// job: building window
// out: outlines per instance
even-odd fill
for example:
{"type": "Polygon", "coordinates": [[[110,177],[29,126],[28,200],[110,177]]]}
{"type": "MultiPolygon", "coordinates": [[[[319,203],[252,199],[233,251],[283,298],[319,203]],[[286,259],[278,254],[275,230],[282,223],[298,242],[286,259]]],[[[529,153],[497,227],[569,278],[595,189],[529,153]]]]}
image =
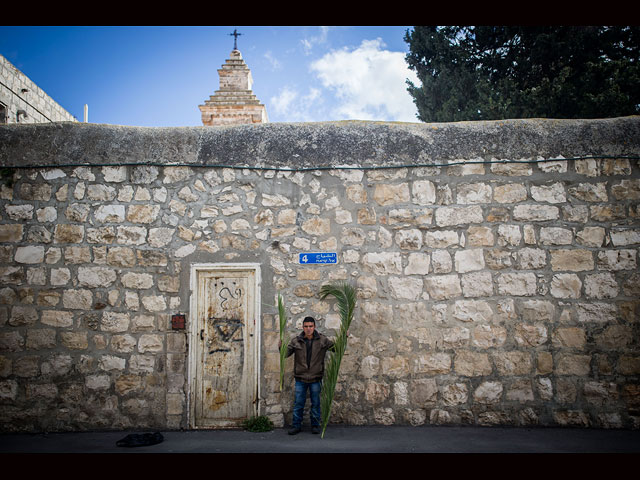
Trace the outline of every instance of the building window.
{"type": "Polygon", "coordinates": [[[1,103],[0,104],[0,124],[4,124],[8,123],[7,116],[7,109],[5,105],[1,103]]]}

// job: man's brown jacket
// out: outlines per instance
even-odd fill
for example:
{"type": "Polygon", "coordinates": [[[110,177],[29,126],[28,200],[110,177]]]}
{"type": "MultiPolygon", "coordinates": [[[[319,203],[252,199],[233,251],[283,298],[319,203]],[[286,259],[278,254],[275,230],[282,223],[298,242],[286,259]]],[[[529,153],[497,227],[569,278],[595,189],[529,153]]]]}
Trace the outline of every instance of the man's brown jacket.
{"type": "Polygon", "coordinates": [[[311,356],[309,364],[307,366],[307,349],[304,336],[304,332],[302,332],[291,340],[288,346],[287,357],[295,352],[294,363],[294,377],[299,380],[309,383],[318,381],[322,379],[324,371],[324,362],[326,351],[332,347],[334,342],[324,335],[314,330],[311,352],[311,356]]]}

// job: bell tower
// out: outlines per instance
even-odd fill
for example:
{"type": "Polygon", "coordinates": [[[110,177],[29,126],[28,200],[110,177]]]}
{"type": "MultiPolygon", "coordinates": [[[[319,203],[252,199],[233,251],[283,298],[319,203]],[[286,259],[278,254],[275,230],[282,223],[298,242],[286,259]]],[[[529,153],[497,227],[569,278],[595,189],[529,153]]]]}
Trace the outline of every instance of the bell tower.
{"type": "Polygon", "coordinates": [[[237,48],[237,36],[241,35],[234,30],[234,47],[224,65],[218,70],[219,78],[219,88],[204,104],[198,106],[201,112],[203,125],[210,126],[240,125],[244,124],[267,123],[268,119],[265,106],[256,98],[252,91],[253,80],[250,70],[244,61],[240,52],[237,48]]]}

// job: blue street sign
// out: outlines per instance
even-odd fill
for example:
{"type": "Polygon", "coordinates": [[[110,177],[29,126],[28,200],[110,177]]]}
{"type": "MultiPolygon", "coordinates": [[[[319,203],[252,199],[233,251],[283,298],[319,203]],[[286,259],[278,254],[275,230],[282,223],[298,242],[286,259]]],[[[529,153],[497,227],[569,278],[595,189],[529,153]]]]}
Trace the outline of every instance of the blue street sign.
{"type": "Polygon", "coordinates": [[[337,264],[337,253],[299,253],[299,264],[337,264]]]}

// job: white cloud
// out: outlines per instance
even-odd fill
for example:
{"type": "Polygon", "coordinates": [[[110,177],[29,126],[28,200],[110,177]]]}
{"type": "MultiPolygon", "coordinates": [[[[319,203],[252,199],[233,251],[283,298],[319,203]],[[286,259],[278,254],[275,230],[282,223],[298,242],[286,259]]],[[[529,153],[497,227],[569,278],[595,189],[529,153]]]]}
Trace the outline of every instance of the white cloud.
{"type": "Polygon", "coordinates": [[[384,50],[385,45],[380,38],[375,40],[364,40],[359,47],[351,51],[346,48],[330,52],[311,64],[311,70],[317,74],[324,87],[333,90],[338,99],[338,105],[332,114],[339,119],[377,120],[417,122],[415,104],[407,91],[406,78],[418,83],[414,72],[408,69],[404,53],[384,50]]]}
{"type": "Polygon", "coordinates": [[[320,91],[316,88],[310,87],[307,93],[303,95],[299,93],[296,89],[290,86],[286,86],[281,88],[278,94],[270,99],[270,107],[273,108],[275,115],[284,117],[289,122],[308,122],[317,120],[311,112],[316,111],[322,103],[320,91]]]}
{"type": "Polygon", "coordinates": [[[329,29],[329,27],[321,25],[319,35],[305,38],[301,40],[301,42],[305,55],[310,55],[312,50],[315,45],[323,44],[327,41],[327,37],[329,29]]]}
{"type": "Polygon", "coordinates": [[[266,60],[270,63],[273,70],[279,70],[282,66],[279,60],[274,57],[271,51],[268,51],[263,55],[266,60]]]}

